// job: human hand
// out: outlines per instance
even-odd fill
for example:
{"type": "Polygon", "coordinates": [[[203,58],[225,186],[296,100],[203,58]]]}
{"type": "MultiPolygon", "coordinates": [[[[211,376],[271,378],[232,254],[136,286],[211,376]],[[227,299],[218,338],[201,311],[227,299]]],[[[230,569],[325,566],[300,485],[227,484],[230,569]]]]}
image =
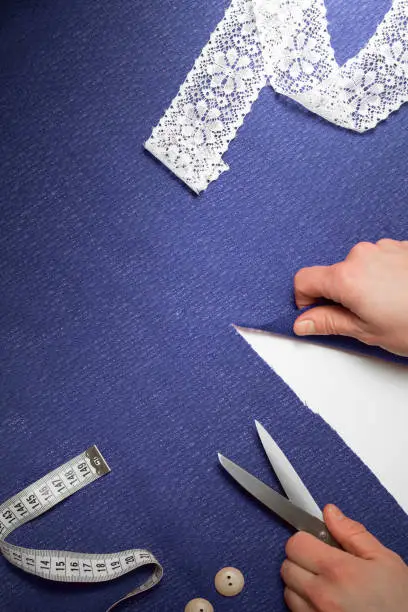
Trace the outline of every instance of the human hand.
{"type": "Polygon", "coordinates": [[[282,565],[281,574],[286,586],[284,596],[289,609],[293,612],[408,612],[408,567],[399,556],[384,546],[360,524],[344,516],[335,506],[329,505],[324,509],[324,519],[331,533],[344,550],[333,548],[307,533],[299,532],[288,540],[286,547],[287,558],[282,565]]]}
{"type": "Polygon", "coordinates": [[[367,344],[379,346],[398,355],[408,356],[408,241],[400,242],[383,238],[375,244],[364,242],[357,244],[350,252],[344,261],[330,266],[317,266],[298,270],[294,280],[295,298],[298,309],[314,304],[318,298],[324,297],[338,303],[338,306],[316,306],[298,317],[294,325],[294,332],[298,335],[324,335],[335,334],[353,337],[367,344]]]}

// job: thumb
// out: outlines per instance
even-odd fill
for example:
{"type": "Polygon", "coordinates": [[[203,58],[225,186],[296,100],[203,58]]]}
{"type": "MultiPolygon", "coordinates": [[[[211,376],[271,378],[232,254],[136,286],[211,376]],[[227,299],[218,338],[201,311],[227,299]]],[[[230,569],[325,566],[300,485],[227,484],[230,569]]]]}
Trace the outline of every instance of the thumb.
{"type": "Polygon", "coordinates": [[[339,335],[352,337],[364,341],[364,332],[362,328],[363,321],[353,313],[345,308],[340,306],[320,306],[311,309],[299,316],[294,324],[294,331],[296,335],[304,336],[305,335],[339,335]]]}
{"type": "Polygon", "coordinates": [[[330,532],[344,550],[358,557],[369,560],[374,558],[385,551],[387,549],[370,533],[369,533],[363,525],[346,517],[336,506],[329,504],[324,508],[324,520],[330,532]]]}

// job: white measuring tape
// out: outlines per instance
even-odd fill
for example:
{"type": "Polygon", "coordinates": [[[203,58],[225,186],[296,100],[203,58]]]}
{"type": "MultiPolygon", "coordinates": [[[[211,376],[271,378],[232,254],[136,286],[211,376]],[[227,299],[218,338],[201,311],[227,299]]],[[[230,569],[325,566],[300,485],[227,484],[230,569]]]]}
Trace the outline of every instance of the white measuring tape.
{"type": "Polygon", "coordinates": [[[85,486],[111,471],[96,445],[86,451],[46,475],[5,502],[0,507],[0,551],[9,562],[27,572],[46,579],[64,582],[88,582],[92,583],[112,580],[145,565],[153,565],[153,572],[149,579],[109,607],[108,612],[122,601],[149,589],[157,584],[163,576],[163,568],[149,551],[140,549],[132,549],[116,553],[90,554],[67,551],[30,549],[7,543],[4,540],[10,533],[23,524],[37,517],[85,486]]]}

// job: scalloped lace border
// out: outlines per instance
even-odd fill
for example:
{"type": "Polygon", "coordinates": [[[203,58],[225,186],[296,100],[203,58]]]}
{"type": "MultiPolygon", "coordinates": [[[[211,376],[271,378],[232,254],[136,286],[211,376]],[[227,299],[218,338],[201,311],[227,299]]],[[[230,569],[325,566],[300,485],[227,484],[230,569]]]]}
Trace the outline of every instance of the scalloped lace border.
{"type": "Polygon", "coordinates": [[[363,132],[373,128],[408,100],[408,0],[395,0],[366,47],[340,67],[336,62],[329,34],[324,0],[233,0],[197,59],[178,93],[145,144],[146,148],[196,193],[200,193],[223,172],[229,168],[221,159],[263,87],[268,84],[276,91],[293,99],[330,122],[348,129],[363,132]]]}

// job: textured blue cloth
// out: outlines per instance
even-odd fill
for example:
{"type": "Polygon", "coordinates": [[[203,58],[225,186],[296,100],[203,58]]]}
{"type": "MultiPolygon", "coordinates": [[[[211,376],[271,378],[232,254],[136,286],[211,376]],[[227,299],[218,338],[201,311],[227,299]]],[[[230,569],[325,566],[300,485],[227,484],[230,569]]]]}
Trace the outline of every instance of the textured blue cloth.
{"type": "MultiPolygon", "coordinates": [[[[225,158],[231,168],[198,199],[141,147],[165,109],[226,8],[226,1],[170,0],[74,0],[2,1],[0,9],[1,116],[0,321],[1,404],[0,491],[3,500],[93,443],[98,444],[113,472],[13,535],[10,541],[29,546],[96,552],[148,547],[164,565],[165,576],[160,586],[122,609],[179,612],[193,596],[209,597],[217,611],[284,611],[279,570],[289,529],[242,492],[217,465],[218,449],[271,484],[275,482],[255,435],[253,419],[260,419],[288,455],[320,504],[335,502],[366,525],[387,545],[408,556],[408,518],[370,472],[321,419],[310,412],[229,326],[233,322],[262,327],[270,321],[275,330],[287,334],[294,317],[292,278],[299,266],[338,261],[357,241],[407,237],[407,106],[367,135],[340,130],[265,88],[225,158]],[[227,601],[215,593],[213,576],[225,564],[242,569],[248,585],[239,597],[227,601]]],[[[2,611],[99,612],[141,580],[136,574],[100,586],[62,585],[30,577],[0,559],[0,598],[2,611]]],[[[368,0],[364,3],[328,1],[333,41],[339,61],[355,54],[375,28],[389,4],[383,0],[368,0]]]]}

